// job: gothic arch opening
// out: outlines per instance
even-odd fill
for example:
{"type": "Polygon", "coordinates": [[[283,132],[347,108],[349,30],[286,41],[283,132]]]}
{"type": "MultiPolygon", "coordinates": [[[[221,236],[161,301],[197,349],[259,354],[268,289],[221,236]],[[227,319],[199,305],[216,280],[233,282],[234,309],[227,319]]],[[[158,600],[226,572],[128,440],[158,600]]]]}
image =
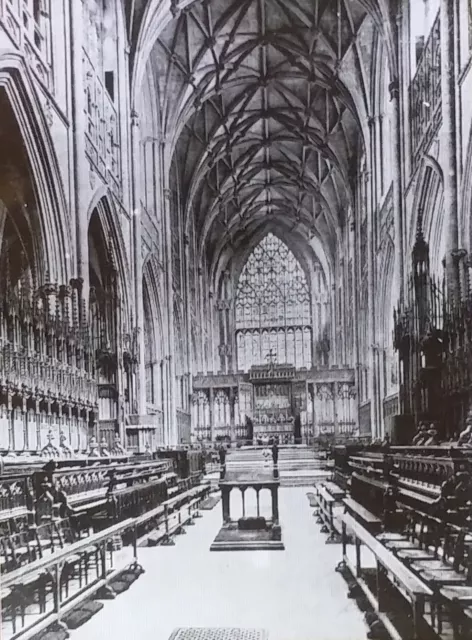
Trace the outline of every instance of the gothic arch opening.
{"type": "MultiPolygon", "coordinates": [[[[0,131],[0,201],[3,205],[0,217],[0,230],[2,274],[6,274],[11,286],[15,287],[28,272],[27,279],[36,284],[39,266],[37,257],[42,255],[40,243],[41,236],[39,226],[38,208],[31,170],[21,133],[5,92],[0,90],[0,117],[2,124],[0,131]]],[[[6,281],[2,277],[2,285],[7,285],[6,281]]]]}

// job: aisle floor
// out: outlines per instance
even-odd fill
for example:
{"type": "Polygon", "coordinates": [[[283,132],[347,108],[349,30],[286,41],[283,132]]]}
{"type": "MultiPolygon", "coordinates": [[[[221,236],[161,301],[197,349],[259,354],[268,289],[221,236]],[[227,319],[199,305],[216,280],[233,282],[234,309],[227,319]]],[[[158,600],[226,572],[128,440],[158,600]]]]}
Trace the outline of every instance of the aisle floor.
{"type": "MultiPolygon", "coordinates": [[[[129,590],[112,601],[106,601],[103,609],[81,628],[71,634],[72,640],[167,640],[176,627],[236,627],[266,629],[270,640],[365,640],[366,627],[354,601],[348,599],[346,583],[334,569],[341,557],[341,545],[326,545],[307,500],[305,488],[282,488],[280,492],[280,517],[283,528],[285,551],[225,552],[210,552],[209,547],[221,525],[221,502],[211,511],[202,512],[205,517],[196,520],[196,526],[187,529],[187,535],[177,536],[175,547],[139,548],[140,561],[146,572],[129,590]]],[[[247,514],[254,505],[246,498],[247,514]]],[[[232,503],[232,510],[239,507],[236,499],[232,503]]],[[[262,503],[263,512],[270,506],[262,503]]]]}

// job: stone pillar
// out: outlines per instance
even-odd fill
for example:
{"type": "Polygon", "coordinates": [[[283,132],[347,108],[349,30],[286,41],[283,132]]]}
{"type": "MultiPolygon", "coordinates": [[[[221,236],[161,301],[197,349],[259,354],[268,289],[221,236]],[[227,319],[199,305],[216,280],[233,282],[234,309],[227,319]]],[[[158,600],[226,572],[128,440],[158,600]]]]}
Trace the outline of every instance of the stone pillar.
{"type": "Polygon", "coordinates": [[[146,412],[146,382],[144,340],[144,314],[142,284],[142,260],[141,237],[142,232],[141,225],[141,199],[140,192],[141,170],[141,151],[138,114],[133,110],[131,118],[132,156],[133,178],[132,182],[133,212],[132,218],[133,222],[132,232],[133,234],[134,282],[135,320],[137,332],[138,353],[137,386],[137,413],[143,416],[146,412]]]}
{"type": "Polygon", "coordinates": [[[444,177],[444,208],[446,219],[446,272],[448,291],[453,301],[458,301],[460,294],[458,264],[456,253],[459,247],[458,197],[457,190],[457,150],[455,82],[455,31],[454,10],[455,0],[441,0],[440,11],[441,33],[441,85],[442,107],[442,126],[444,145],[444,160],[445,164],[444,177]]]}
{"type": "Polygon", "coordinates": [[[230,501],[231,487],[225,486],[221,486],[222,500],[222,510],[223,522],[226,523],[230,522],[231,518],[230,513],[230,501]]]}
{"type": "Polygon", "coordinates": [[[200,327],[200,349],[200,354],[197,354],[197,363],[198,361],[197,371],[200,372],[206,371],[207,365],[205,353],[206,349],[205,340],[207,333],[205,329],[204,308],[204,293],[203,270],[200,265],[198,268],[198,291],[199,303],[198,307],[200,327]]]}
{"type": "Polygon", "coordinates": [[[391,131],[392,143],[392,181],[393,179],[392,195],[395,241],[394,291],[396,290],[399,302],[402,303],[404,299],[405,273],[404,264],[404,215],[401,161],[401,127],[399,82],[397,78],[389,84],[390,98],[392,105],[391,131]]]}
{"type": "Polygon", "coordinates": [[[170,203],[171,193],[168,186],[169,178],[169,171],[167,167],[171,164],[166,162],[165,148],[165,144],[161,142],[161,159],[162,175],[164,183],[163,197],[165,242],[166,278],[167,308],[167,333],[169,357],[168,362],[169,373],[168,380],[168,416],[169,444],[177,445],[176,413],[175,398],[176,394],[175,373],[175,364],[172,355],[175,349],[174,328],[174,306],[173,289],[172,256],[171,219],[170,203]]]}
{"type": "MultiPolygon", "coordinates": [[[[223,373],[227,373],[227,360],[226,351],[227,337],[226,328],[225,305],[225,301],[222,296],[217,303],[217,314],[219,330],[219,345],[220,365],[220,369],[223,373]]],[[[222,295],[224,288],[224,284],[222,287],[222,295]]]]}
{"type": "MultiPolygon", "coordinates": [[[[185,233],[184,238],[185,275],[186,300],[187,298],[186,311],[187,347],[186,351],[187,359],[187,368],[188,376],[193,375],[193,364],[192,351],[193,347],[192,334],[192,296],[190,278],[189,269],[190,258],[189,243],[189,237],[185,233]]],[[[188,400],[190,393],[190,386],[188,386],[185,391],[186,396],[185,403],[185,407],[188,407],[188,400]]]]}
{"type": "MultiPolygon", "coordinates": [[[[337,320],[336,290],[336,286],[335,282],[331,284],[331,340],[329,360],[329,365],[333,365],[338,363],[337,338],[337,333],[336,329],[337,325],[337,320]]],[[[335,273],[333,273],[333,280],[335,280],[335,273]]]]}
{"type": "Polygon", "coordinates": [[[338,411],[338,383],[334,382],[332,386],[333,408],[333,417],[334,431],[335,441],[339,434],[338,411]]]}
{"type": "Polygon", "coordinates": [[[371,434],[376,436],[377,424],[376,380],[375,357],[374,348],[376,336],[376,329],[375,324],[376,319],[375,290],[375,246],[374,248],[375,238],[373,220],[375,205],[375,188],[373,172],[373,164],[375,160],[374,129],[374,120],[369,118],[370,147],[369,160],[370,172],[365,174],[365,192],[367,212],[367,277],[368,293],[367,297],[368,317],[367,345],[368,363],[370,372],[369,381],[369,391],[371,415],[371,434]]]}
{"type": "Polygon", "coordinates": [[[209,328],[210,334],[210,371],[214,373],[215,369],[215,320],[216,322],[215,315],[214,300],[213,291],[210,287],[208,294],[209,298],[208,310],[209,316],[207,324],[209,328]]]}
{"type": "Polygon", "coordinates": [[[85,129],[86,125],[84,84],[85,82],[82,59],[83,53],[83,7],[81,1],[70,4],[71,82],[71,91],[74,127],[73,132],[74,190],[73,200],[75,212],[75,245],[77,253],[77,275],[83,282],[82,289],[83,299],[88,310],[89,286],[88,227],[87,204],[84,200],[89,190],[89,172],[85,149],[85,129]]]}
{"type": "Polygon", "coordinates": [[[173,386],[170,379],[170,356],[166,356],[164,360],[165,360],[165,396],[166,415],[164,416],[165,420],[165,427],[166,445],[169,446],[173,444],[171,432],[173,427],[171,413],[171,396],[173,392],[173,386]]]}
{"type": "Polygon", "coordinates": [[[232,386],[229,390],[229,395],[230,417],[230,425],[231,439],[236,439],[235,428],[235,390],[232,386]]]}
{"type": "Polygon", "coordinates": [[[214,441],[214,391],[213,387],[209,387],[209,410],[210,442],[213,443],[214,441]]]}

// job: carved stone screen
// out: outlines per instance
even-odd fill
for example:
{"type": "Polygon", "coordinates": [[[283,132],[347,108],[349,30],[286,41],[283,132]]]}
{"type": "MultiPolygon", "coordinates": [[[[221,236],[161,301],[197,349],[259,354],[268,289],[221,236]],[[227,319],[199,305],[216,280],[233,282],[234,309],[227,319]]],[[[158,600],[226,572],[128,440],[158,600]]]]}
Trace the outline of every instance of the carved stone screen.
{"type": "Polygon", "coordinates": [[[312,359],[312,319],[310,294],[305,274],[300,264],[288,247],[277,237],[269,233],[255,248],[249,257],[239,279],[236,300],[236,336],[238,369],[246,371],[253,365],[267,363],[268,357],[272,357],[279,363],[285,363],[300,367],[310,367],[312,359]]]}

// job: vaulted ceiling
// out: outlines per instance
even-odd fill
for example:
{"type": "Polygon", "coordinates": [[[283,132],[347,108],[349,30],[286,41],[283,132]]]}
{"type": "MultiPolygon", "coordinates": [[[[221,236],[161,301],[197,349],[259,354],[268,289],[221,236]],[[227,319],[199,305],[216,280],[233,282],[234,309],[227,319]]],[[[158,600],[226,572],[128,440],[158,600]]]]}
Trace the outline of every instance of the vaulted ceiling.
{"type": "Polygon", "coordinates": [[[173,181],[179,185],[180,199],[186,214],[195,216],[201,240],[210,261],[214,261],[226,246],[236,251],[264,228],[295,232],[307,239],[318,236],[327,251],[333,253],[349,207],[353,200],[353,177],[362,148],[369,109],[369,89],[375,17],[364,0],[195,0],[180,10],[177,2],[172,2],[174,16],[155,41],[150,58],[157,96],[160,129],[173,148],[173,181]]]}

